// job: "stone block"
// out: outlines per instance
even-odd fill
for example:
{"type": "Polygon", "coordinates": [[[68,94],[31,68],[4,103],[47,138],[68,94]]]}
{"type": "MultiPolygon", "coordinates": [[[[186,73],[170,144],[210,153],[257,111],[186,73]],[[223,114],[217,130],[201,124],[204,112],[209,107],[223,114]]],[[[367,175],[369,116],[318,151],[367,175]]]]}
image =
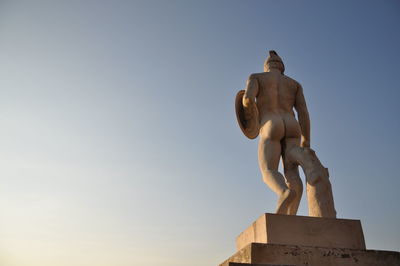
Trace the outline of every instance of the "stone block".
{"type": "Polygon", "coordinates": [[[296,265],[280,264],[261,264],[239,263],[231,262],[230,261],[229,266],[296,266],[296,265]]]}
{"type": "Polygon", "coordinates": [[[360,220],[357,220],[299,216],[270,214],[266,213],[259,218],[236,238],[236,244],[237,250],[240,250],[252,242],[258,243],[309,246],[316,247],[341,248],[365,250],[365,242],[360,220]]]}
{"type": "Polygon", "coordinates": [[[227,266],[236,265],[233,263],[239,263],[251,265],[297,265],[320,266],[335,266],[339,265],[344,266],[400,266],[400,253],[392,251],[362,250],[339,248],[305,247],[306,246],[285,245],[252,243],[246,246],[220,265],[221,266],[227,266]]]}

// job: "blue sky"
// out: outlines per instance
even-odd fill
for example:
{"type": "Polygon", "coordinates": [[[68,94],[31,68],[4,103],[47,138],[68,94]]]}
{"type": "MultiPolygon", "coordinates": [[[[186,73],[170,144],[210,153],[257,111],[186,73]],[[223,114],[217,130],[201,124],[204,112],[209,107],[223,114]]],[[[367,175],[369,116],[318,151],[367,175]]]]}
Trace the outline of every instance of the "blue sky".
{"type": "MultiPolygon", "coordinates": [[[[330,172],[338,218],[361,219],[368,249],[400,250],[399,163],[399,90],[400,5],[395,1],[234,1],[1,1],[0,6],[0,159],[0,259],[5,266],[48,265],[175,265],[216,265],[234,253],[234,238],[262,213],[275,211],[276,196],[263,184],[257,161],[257,141],[246,139],[237,125],[234,110],[234,97],[251,73],[261,72],[268,49],[275,49],[284,60],[287,74],[302,83],[311,118],[311,145],[330,172]]],[[[303,198],[299,214],[307,215],[306,202],[303,198]]]]}

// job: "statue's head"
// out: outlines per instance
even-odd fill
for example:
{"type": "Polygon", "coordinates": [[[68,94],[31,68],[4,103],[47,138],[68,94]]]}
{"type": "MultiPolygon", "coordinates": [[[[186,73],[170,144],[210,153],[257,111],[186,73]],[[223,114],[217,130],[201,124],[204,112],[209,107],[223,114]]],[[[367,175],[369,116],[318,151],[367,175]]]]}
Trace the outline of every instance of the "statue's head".
{"type": "Polygon", "coordinates": [[[264,66],[264,70],[265,72],[269,72],[272,68],[280,70],[281,73],[283,74],[285,70],[285,67],[282,60],[274,50],[271,50],[270,49],[268,58],[265,61],[264,66]]]}

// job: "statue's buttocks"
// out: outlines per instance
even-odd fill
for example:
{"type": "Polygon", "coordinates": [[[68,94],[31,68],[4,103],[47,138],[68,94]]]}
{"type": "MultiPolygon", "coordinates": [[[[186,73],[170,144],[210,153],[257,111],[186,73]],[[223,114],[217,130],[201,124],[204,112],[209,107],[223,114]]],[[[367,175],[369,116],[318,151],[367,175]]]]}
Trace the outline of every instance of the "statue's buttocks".
{"type": "Polygon", "coordinates": [[[250,75],[250,79],[255,79],[258,84],[259,89],[256,102],[259,111],[260,127],[260,133],[262,137],[269,137],[280,140],[286,137],[297,138],[301,138],[301,130],[293,111],[297,94],[300,86],[296,81],[284,75],[276,73],[267,72],[263,73],[250,75]]]}

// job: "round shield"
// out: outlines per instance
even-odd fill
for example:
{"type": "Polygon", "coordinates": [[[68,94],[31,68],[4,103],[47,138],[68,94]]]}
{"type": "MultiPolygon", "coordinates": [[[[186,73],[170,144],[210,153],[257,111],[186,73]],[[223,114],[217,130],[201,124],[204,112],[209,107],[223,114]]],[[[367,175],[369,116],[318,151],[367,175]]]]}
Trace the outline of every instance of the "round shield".
{"type": "Polygon", "coordinates": [[[253,110],[255,114],[256,115],[252,118],[255,119],[254,123],[248,123],[254,121],[247,121],[245,118],[244,109],[242,101],[245,91],[241,90],[237,93],[235,101],[235,108],[237,120],[240,127],[244,135],[250,139],[254,139],[258,136],[259,132],[258,110],[253,110]]]}

